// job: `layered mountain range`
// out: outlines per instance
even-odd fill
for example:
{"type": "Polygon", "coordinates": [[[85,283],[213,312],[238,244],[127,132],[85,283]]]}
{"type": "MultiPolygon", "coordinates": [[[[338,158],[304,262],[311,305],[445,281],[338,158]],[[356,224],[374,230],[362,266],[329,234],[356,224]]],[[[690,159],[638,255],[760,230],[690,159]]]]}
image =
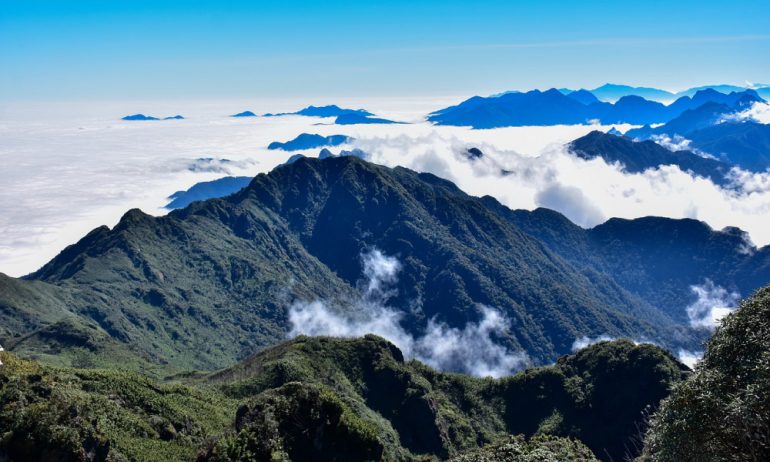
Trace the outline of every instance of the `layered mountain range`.
{"type": "Polygon", "coordinates": [[[591,97],[592,93],[581,91],[566,94],[554,88],[546,91],[533,90],[525,93],[511,92],[496,96],[486,97],[475,96],[457,105],[436,111],[428,116],[428,120],[439,125],[468,126],[479,129],[512,126],[574,124],[584,124],[594,122],[605,124],[620,124],[625,123],[639,125],[665,123],[680,116],[685,111],[697,108],[707,103],[725,104],[732,107],[742,106],[747,107],[753,102],[764,101],[754,90],[748,90],[726,94],[710,89],[700,90],[692,96],[683,96],[668,105],[633,95],[624,96],[613,103],[603,102],[591,97]]]}

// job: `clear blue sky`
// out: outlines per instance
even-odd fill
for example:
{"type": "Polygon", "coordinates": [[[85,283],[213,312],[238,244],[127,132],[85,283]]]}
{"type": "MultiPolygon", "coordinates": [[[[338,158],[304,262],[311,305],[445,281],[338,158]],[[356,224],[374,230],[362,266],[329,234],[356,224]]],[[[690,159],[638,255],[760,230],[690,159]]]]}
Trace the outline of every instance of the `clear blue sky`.
{"type": "Polygon", "coordinates": [[[583,1],[337,1],[195,1],[131,0],[68,1],[0,0],[0,100],[58,100],[156,98],[229,98],[243,96],[329,96],[444,95],[487,94],[504,90],[554,86],[593,87],[605,82],[640,84],[675,89],[703,84],[756,82],[770,83],[770,1],[643,1],[633,2],[583,1]]]}

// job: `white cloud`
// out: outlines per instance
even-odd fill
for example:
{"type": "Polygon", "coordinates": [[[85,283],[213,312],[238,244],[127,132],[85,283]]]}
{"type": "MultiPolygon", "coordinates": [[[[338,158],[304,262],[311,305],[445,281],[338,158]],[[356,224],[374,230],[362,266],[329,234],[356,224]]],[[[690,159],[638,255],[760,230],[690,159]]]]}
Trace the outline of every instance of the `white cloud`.
{"type": "Polygon", "coordinates": [[[362,256],[365,280],[361,285],[364,289],[361,298],[352,302],[346,309],[331,306],[326,302],[319,300],[309,302],[297,301],[289,307],[290,337],[301,335],[325,335],[339,337],[358,337],[371,333],[384,337],[400,348],[406,357],[415,358],[437,369],[469,373],[476,376],[498,377],[512,374],[530,363],[524,352],[513,352],[496,342],[495,338],[505,336],[509,329],[509,321],[497,310],[484,306],[478,306],[480,318],[477,322],[469,322],[462,328],[451,327],[435,319],[430,319],[423,335],[414,336],[401,327],[400,322],[403,314],[385,305],[393,293],[391,286],[397,282],[397,275],[400,265],[397,259],[383,255],[378,249],[372,249],[362,256]]]}
{"type": "MultiPolygon", "coordinates": [[[[288,153],[265,149],[271,141],[293,139],[298,133],[345,134],[356,138],[355,146],[369,153],[370,160],[389,166],[399,165],[447,178],[472,195],[492,195],[511,208],[553,207],[583,226],[593,226],[610,217],[636,218],[642,216],[690,217],[705,221],[717,230],[732,225],[746,230],[757,245],[770,244],[770,228],[766,224],[770,208],[770,174],[732,171],[732,185],[723,188],[669,166],[632,175],[599,159],[585,161],[567,153],[564,144],[593,130],[610,128],[585,125],[542,127],[515,127],[487,130],[437,126],[426,123],[406,125],[315,125],[322,119],[294,117],[232,119],[228,115],[248,108],[258,113],[293,110],[311,103],[333,103],[371,109],[383,116],[401,120],[416,120],[445,102],[416,100],[255,102],[241,101],[211,104],[136,104],[101,106],[92,114],[79,114],[85,105],[62,108],[5,108],[0,115],[0,158],[3,162],[0,192],[0,272],[17,276],[33,271],[95,227],[105,224],[112,227],[128,208],[138,207],[150,214],[165,214],[166,196],[200,181],[212,180],[226,174],[253,175],[270,170],[290,157],[288,153]],[[159,114],[181,113],[187,120],[152,122],[122,122],[119,116],[139,112],[159,114]],[[471,146],[480,148],[486,156],[471,163],[461,152],[471,146]],[[212,158],[208,165],[197,160],[212,158]]],[[[317,150],[303,153],[317,156],[317,150]]],[[[619,126],[623,132],[631,126],[619,126]]]]}
{"type": "Polygon", "coordinates": [[[673,152],[680,151],[690,151],[702,157],[712,159],[716,159],[716,157],[712,155],[691,146],[692,141],[676,134],[672,137],[666,134],[656,134],[651,137],[652,140],[673,152]]]}
{"type": "Polygon", "coordinates": [[[574,186],[566,186],[555,183],[538,192],[535,197],[535,203],[539,206],[559,211],[568,217],[575,223],[584,227],[589,227],[598,223],[603,222],[605,218],[600,210],[583,194],[581,190],[574,186]]]}
{"type": "Polygon", "coordinates": [[[707,278],[704,283],[700,285],[694,285],[689,288],[698,299],[686,308],[691,327],[711,330],[715,329],[718,325],[721,319],[733,311],[740,298],[738,293],[728,291],[724,288],[715,284],[707,278]]]}
{"type": "Polygon", "coordinates": [[[703,353],[699,351],[695,352],[690,351],[682,349],[679,349],[677,356],[678,360],[689,367],[689,368],[693,369],[698,362],[702,359],[703,353]]]}
{"type": "MultiPolygon", "coordinates": [[[[595,337],[585,336],[575,339],[572,345],[572,351],[575,352],[587,347],[601,342],[618,340],[618,338],[610,336],[606,334],[603,334],[595,337]]],[[[658,343],[649,340],[643,339],[627,339],[636,345],[646,344],[660,346],[658,343]]]]}
{"type": "Polygon", "coordinates": [[[770,103],[760,101],[753,103],[751,107],[743,111],[727,115],[722,118],[721,122],[732,122],[749,120],[764,124],[770,124],[770,103]]]}
{"type": "Polygon", "coordinates": [[[675,218],[692,218],[704,221],[716,230],[735,225],[748,232],[752,241],[760,245],[770,244],[770,228],[766,224],[770,211],[770,173],[753,173],[735,169],[729,173],[729,185],[723,187],[705,178],[694,176],[674,166],[664,166],[639,173],[627,173],[618,164],[608,164],[600,158],[585,160],[571,154],[564,145],[546,145],[538,156],[503,148],[495,130],[484,130],[484,135],[495,142],[469,142],[456,136],[437,131],[411,136],[404,134],[388,137],[359,136],[354,144],[368,154],[368,160],[391,166],[399,165],[419,171],[430,172],[454,182],[463,190],[475,196],[491,195],[513,209],[532,209],[539,206],[549,207],[561,212],[573,221],[585,227],[595,226],[610,217],[635,218],[646,216],[659,216],[675,218]],[[457,154],[470,146],[479,147],[485,154],[483,158],[472,162],[457,154]],[[502,176],[501,169],[510,173],[502,176]]]}
{"type": "Polygon", "coordinates": [[[616,339],[616,338],[606,335],[599,335],[601,336],[593,337],[585,336],[578,338],[573,342],[572,347],[572,351],[576,352],[591,345],[606,341],[612,341],[616,339]]]}

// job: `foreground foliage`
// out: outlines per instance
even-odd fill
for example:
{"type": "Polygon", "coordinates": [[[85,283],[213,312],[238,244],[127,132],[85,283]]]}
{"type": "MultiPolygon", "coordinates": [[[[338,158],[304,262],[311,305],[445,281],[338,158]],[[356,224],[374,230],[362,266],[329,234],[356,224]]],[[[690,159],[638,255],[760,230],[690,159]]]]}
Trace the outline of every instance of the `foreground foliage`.
{"type": "Polygon", "coordinates": [[[591,452],[584,445],[577,441],[564,438],[538,436],[528,441],[521,437],[513,437],[502,442],[480,449],[471,451],[450,459],[450,462],[593,462],[597,460],[591,452]]]}
{"type": "Polygon", "coordinates": [[[200,446],[209,438],[222,433],[229,427],[237,402],[218,393],[179,385],[162,385],[137,374],[112,370],[83,370],[46,367],[8,353],[0,353],[3,364],[0,371],[0,460],[25,461],[61,461],[192,460],[200,446]]]}
{"type": "Polygon", "coordinates": [[[678,385],[653,419],[646,441],[644,460],[660,462],[763,461],[770,460],[770,287],[761,290],[744,302],[736,312],[726,317],[708,344],[705,356],[690,379],[678,385]]]}
{"type": "Polygon", "coordinates": [[[56,368],[21,359],[12,353],[0,352],[0,435],[0,461],[119,461],[123,460],[280,461],[386,460],[391,461],[494,460],[516,454],[515,460],[593,460],[593,454],[603,460],[620,460],[626,455],[636,456],[633,443],[647,408],[654,408],[686,371],[669,354],[651,345],[635,345],[629,341],[603,342],[561,359],[553,366],[532,369],[497,381],[439,372],[418,362],[404,360],[401,352],[386,340],[372,335],[357,339],[301,337],[266,350],[237,365],[210,375],[190,374],[173,377],[184,384],[157,381],[138,374],[116,370],[56,368]]]}

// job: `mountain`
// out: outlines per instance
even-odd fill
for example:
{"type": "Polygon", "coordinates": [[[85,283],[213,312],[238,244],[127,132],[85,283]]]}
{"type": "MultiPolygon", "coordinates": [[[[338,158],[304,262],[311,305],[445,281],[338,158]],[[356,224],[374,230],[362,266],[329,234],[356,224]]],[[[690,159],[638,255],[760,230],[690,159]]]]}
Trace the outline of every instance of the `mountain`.
{"type": "Polygon", "coordinates": [[[606,124],[616,124],[627,123],[640,125],[667,122],[679,116],[685,111],[711,102],[715,102],[743,107],[751,102],[761,100],[753,90],[727,95],[711,90],[705,90],[697,93],[692,97],[683,97],[668,106],[633,95],[622,96],[613,104],[602,102],[583,103],[590,100],[585,93],[579,93],[583,97],[573,97],[573,93],[565,94],[555,89],[544,92],[536,90],[525,93],[511,93],[485,98],[476,96],[454,106],[439,110],[429,115],[428,120],[440,125],[469,126],[475,128],[491,128],[511,126],[574,124],[592,123],[596,121],[606,124]]]}
{"type": "Polygon", "coordinates": [[[164,207],[168,209],[177,209],[186,207],[193,202],[207,199],[223,197],[234,193],[248,185],[253,177],[224,177],[219,179],[210,181],[197,183],[190,188],[184,191],[178,191],[169,196],[170,202],[164,207]]]}
{"type": "Polygon", "coordinates": [[[496,97],[486,98],[475,96],[463,102],[458,105],[439,110],[429,115],[428,120],[440,125],[468,126],[481,129],[508,126],[570,124],[586,123],[589,118],[587,107],[583,104],[563,94],[557,90],[552,89],[544,92],[536,90],[525,93],[509,93],[496,97]]]}
{"type": "Polygon", "coordinates": [[[302,133],[292,140],[285,142],[273,142],[268,145],[268,149],[272,150],[279,149],[287,151],[292,151],[310,149],[326,146],[336,146],[350,142],[353,139],[345,135],[337,135],[323,136],[316,134],[312,134],[302,133]]]}
{"type": "Polygon", "coordinates": [[[254,112],[250,111],[245,111],[233,115],[230,117],[256,117],[256,115],[254,112]]]}
{"type": "Polygon", "coordinates": [[[351,109],[341,108],[336,105],[330,105],[317,107],[312,105],[298,111],[289,113],[264,114],[265,117],[281,116],[286,115],[297,115],[317,117],[338,117],[344,115],[355,115],[363,117],[371,116],[374,114],[362,109],[351,109]]]}
{"type": "Polygon", "coordinates": [[[562,92],[563,93],[570,98],[581,103],[581,104],[588,105],[600,102],[600,100],[590,92],[584,89],[581,89],[576,91],[562,92]]]}
{"type": "MultiPolygon", "coordinates": [[[[770,148],[770,125],[762,124],[749,120],[738,120],[731,116],[748,108],[757,101],[763,101],[754,91],[725,95],[711,91],[708,95],[712,96],[719,95],[716,100],[707,102],[694,109],[686,110],[678,117],[661,126],[653,128],[648,126],[628,131],[627,136],[639,139],[652,139],[657,136],[673,137],[678,136],[688,140],[692,148],[709,154],[727,164],[737,166],[750,171],[762,172],[770,167],[770,157],[767,153],[770,148]]],[[[697,99],[704,92],[700,92],[692,98],[697,99]]]]}
{"type": "Polygon", "coordinates": [[[180,115],[176,115],[174,116],[169,116],[164,118],[163,120],[182,120],[186,118],[180,115]]]}
{"type": "Polygon", "coordinates": [[[650,139],[654,136],[666,135],[672,137],[677,135],[684,136],[693,131],[709,127],[718,123],[727,115],[733,113],[734,109],[725,104],[711,102],[702,105],[694,109],[685,110],[681,115],[662,125],[654,128],[648,125],[637,129],[632,129],[627,132],[626,136],[638,139],[650,139]]]}
{"type": "Polygon", "coordinates": [[[337,117],[334,123],[338,125],[370,124],[398,124],[403,122],[398,122],[386,119],[380,118],[371,117],[367,115],[363,114],[355,113],[349,113],[347,114],[343,114],[337,117]]]}
{"type": "Polygon", "coordinates": [[[604,103],[590,106],[589,110],[595,118],[606,124],[617,124],[622,123],[641,124],[665,121],[668,117],[669,109],[661,103],[655,101],[651,101],[636,95],[628,95],[620,98],[612,105],[604,103]]]}
{"type": "Polygon", "coordinates": [[[753,90],[745,89],[741,91],[727,94],[711,89],[697,91],[692,97],[684,96],[678,99],[669,106],[670,111],[674,114],[680,114],[687,110],[696,109],[705,104],[714,103],[724,105],[729,107],[735,111],[742,109],[746,109],[755,102],[761,102],[764,100],[753,90]]]}
{"type": "Polygon", "coordinates": [[[489,207],[498,207],[500,213],[531,236],[537,236],[549,250],[575,265],[602,274],[612,275],[614,282],[652,305],[659,307],[675,320],[688,322],[686,308],[699,300],[691,288],[707,285],[707,281],[727,291],[746,296],[770,282],[770,245],[756,250],[747,240],[746,235],[736,228],[727,228],[718,231],[697,220],[648,217],[630,220],[615,218],[588,230],[579,227],[557,212],[546,209],[508,211],[492,198],[485,198],[489,207]]]}
{"type": "Polygon", "coordinates": [[[145,115],[143,114],[135,114],[133,115],[129,115],[122,118],[122,120],[129,121],[152,121],[159,120],[159,118],[154,117],[145,115]]]}
{"type": "Polygon", "coordinates": [[[86,460],[180,460],[219,461],[266,460],[316,461],[357,460],[417,461],[456,458],[461,461],[476,460],[482,454],[500,452],[502,444],[528,458],[556,452],[551,460],[619,460],[639,453],[634,441],[645,428],[645,417],[689,371],[663,350],[651,345],[635,345],[628,341],[603,342],[558,359],[555,364],[495,380],[438,372],[416,361],[405,361],[402,352],[385,340],[369,334],[362,338],[344,339],[300,337],[265,350],[232,367],[210,374],[179,374],[162,383],[138,374],[112,369],[91,370],[47,367],[3,351],[0,356],[5,366],[0,367],[0,453],[10,461],[79,460],[79,455],[89,454],[86,460]]]}
{"type": "Polygon", "coordinates": [[[637,87],[608,83],[589,91],[599,99],[603,101],[612,102],[616,101],[625,96],[637,96],[648,100],[661,102],[673,100],[675,95],[667,91],[659,89],[646,87],[637,87]]]}
{"type": "Polygon", "coordinates": [[[748,170],[756,172],[765,172],[770,166],[770,125],[749,121],[742,122],[727,122],[714,125],[689,132],[685,136],[692,141],[692,146],[702,151],[707,152],[724,161],[748,170]]]}
{"type": "Polygon", "coordinates": [[[767,424],[767,410],[770,406],[770,368],[767,359],[770,354],[770,287],[765,287],[743,302],[738,310],[726,317],[720,327],[706,345],[706,352],[691,377],[675,386],[671,394],[653,416],[650,429],[646,437],[642,461],[649,462],[680,460],[770,460],[770,429],[767,424]]]}
{"type": "Polygon", "coordinates": [[[592,132],[574,141],[569,144],[570,150],[580,157],[586,159],[600,157],[609,163],[617,162],[623,165],[624,169],[629,172],[636,173],[666,165],[675,165],[684,171],[689,171],[699,176],[709,178],[718,183],[725,183],[725,175],[730,171],[730,166],[719,161],[702,157],[689,151],[677,151],[673,152],[652,141],[642,141],[636,142],[630,138],[608,134],[598,131],[592,132]]]}
{"type": "Polygon", "coordinates": [[[747,87],[725,84],[719,84],[715,85],[709,85],[690,88],[686,90],[680,92],[675,95],[679,97],[684,96],[691,96],[702,90],[711,90],[719,92],[725,94],[736,92],[742,92],[748,89],[747,87]]]}
{"type": "Polygon", "coordinates": [[[651,305],[628,292],[607,274],[567,262],[510,220],[508,208],[466,195],[450,182],[401,168],[389,169],[349,156],[321,160],[304,158],[256,177],[246,188],[228,197],[199,202],[157,218],[133,209],[113,228],[99,227],[25,279],[4,278],[0,299],[0,344],[6,345],[14,335],[27,335],[70,315],[97,326],[115,340],[148,357],[176,368],[210,369],[235,362],[253,352],[284,339],[290,325],[288,307],[295,301],[323,300],[351,310],[365,276],[360,255],[373,248],[398,259],[401,265],[388,306],[400,313],[400,327],[413,336],[423,335],[431,319],[459,329],[483,319],[479,304],[498,310],[509,326],[497,340],[511,351],[524,351],[535,364],[549,362],[570,351],[577,337],[606,335],[651,339],[674,348],[691,345],[699,338],[667,311],[683,311],[683,306],[651,305]]]}

